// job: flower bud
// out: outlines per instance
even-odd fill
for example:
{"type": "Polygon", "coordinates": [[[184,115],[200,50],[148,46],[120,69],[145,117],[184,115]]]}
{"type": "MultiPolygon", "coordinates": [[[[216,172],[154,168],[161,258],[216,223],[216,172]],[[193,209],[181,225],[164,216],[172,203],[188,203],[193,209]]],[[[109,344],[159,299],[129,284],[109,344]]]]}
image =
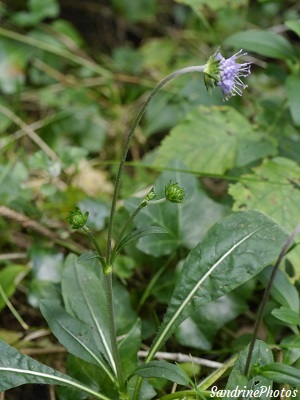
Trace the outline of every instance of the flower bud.
{"type": "Polygon", "coordinates": [[[178,183],[174,183],[173,185],[171,179],[169,183],[165,188],[165,196],[167,200],[173,203],[181,203],[183,200],[185,196],[184,188],[179,187],[178,183]]]}
{"type": "Polygon", "coordinates": [[[156,198],[157,195],[156,194],[154,190],[154,188],[152,188],[148,193],[145,198],[146,201],[150,201],[156,198]]]}
{"type": "Polygon", "coordinates": [[[83,227],[86,223],[88,218],[89,212],[87,212],[83,215],[79,208],[77,207],[75,207],[75,211],[71,211],[70,210],[69,215],[66,219],[71,225],[71,229],[79,229],[83,227]]]}

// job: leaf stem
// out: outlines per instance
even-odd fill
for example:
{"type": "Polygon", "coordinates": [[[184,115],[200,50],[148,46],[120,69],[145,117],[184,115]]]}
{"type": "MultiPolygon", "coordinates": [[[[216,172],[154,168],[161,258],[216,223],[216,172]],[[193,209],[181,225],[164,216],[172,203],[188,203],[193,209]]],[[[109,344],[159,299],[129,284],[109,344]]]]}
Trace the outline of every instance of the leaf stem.
{"type": "Polygon", "coordinates": [[[268,300],[272,285],[274,281],[277,271],[282,260],[297,236],[300,232],[300,224],[298,224],[290,236],[289,236],[280,253],[275,264],[272,272],[267,286],[264,293],[261,304],[259,309],[258,314],[253,331],[252,339],[251,340],[247,357],[244,370],[244,375],[248,378],[249,373],[252,355],[260,325],[261,325],[263,318],[266,305],[268,300]]]}

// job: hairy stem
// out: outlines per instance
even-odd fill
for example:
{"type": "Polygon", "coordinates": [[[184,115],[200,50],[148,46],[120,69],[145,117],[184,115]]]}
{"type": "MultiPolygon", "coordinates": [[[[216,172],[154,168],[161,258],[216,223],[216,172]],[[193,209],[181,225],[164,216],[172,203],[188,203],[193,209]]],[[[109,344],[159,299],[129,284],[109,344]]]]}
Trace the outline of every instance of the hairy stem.
{"type": "Polygon", "coordinates": [[[111,262],[111,254],[112,250],[111,246],[113,229],[116,206],[120,190],[121,178],[128,152],[131,141],[136,129],[140,122],[145,112],[147,107],[157,92],[171,80],[176,77],[186,73],[193,72],[202,72],[205,66],[192,66],[177,70],[172,73],[163,79],[152,91],[142,106],[136,118],[133,123],[123,148],[120,164],[116,179],[112,203],[109,222],[108,231],[107,244],[106,261],[109,266],[111,262]]]}

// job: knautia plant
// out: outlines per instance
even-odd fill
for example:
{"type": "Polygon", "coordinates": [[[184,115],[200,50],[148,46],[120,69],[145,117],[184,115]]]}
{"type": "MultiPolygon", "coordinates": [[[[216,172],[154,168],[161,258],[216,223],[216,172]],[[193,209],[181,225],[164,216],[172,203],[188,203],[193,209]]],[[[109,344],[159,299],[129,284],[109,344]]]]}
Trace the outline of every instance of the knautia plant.
{"type": "MultiPolygon", "coordinates": [[[[174,180],[165,182],[164,196],[159,197],[153,187],[139,203],[116,236],[114,230],[116,209],[124,166],[132,137],[148,106],[157,92],[173,79],[187,73],[203,73],[208,91],[217,86],[221,88],[225,99],[237,94],[241,95],[246,86],[241,79],[250,75],[250,63],[237,63],[238,58],[246,53],[239,52],[226,60],[218,50],[205,65],[182,68],[170,74],[157,85],[143,104],[131,128],[125,143],[115,183],[107,234],[106,251],[103,243],[99,243],[87,225],[88,211],[84,215],[78,207],[67,217],[72,229],[82,229],[90,238],[94,248],[78,258],[72,254],[67,258],[62,276],[61,289],[61,301],[48,299],[41,301],[40,309],[53,333],[73,357],[70,362],[81,360],[77,370],[85,371],[73,377],[61,373],[34,360],[2,342],[0,346],[1,357],[0,366],[0,392],[24,384],[52,384],[64,387],[61,398],[74,400],[90,397],[106,400],[147,400],[155,397],[155,391],[149,382],[149,378],[164,378],[176,384],[176,390],[160,399],[199,399],[210,395],[209,387],[214,386],[226,367],[226,364],[198,385],[192,381],[180,366],[166,361],[153,361],[156,355],[170,337],[183,321],[203,306],[225,295],[249,280],[275,261],[287,239],[286,233],[272,220],[257,211],[236,212],[226,217],[211,227],[200,242],[190,251],[178,275],[175,287],[159,329],[143,361],[138,357],[141,344],[141,325],[138,318],[117,338],[115,305],[122,300],[114,298],[113,287],[114,266],[118,254],[129,244],[147,235],[166,234],[166,228],[152,225],[130,230],[135,217],[147,207],[160,207],[167,202],[171,202],[173,207],[182,207],[181,203],[188,201],[184,188],[174,180]]],[[[237,360],[227,386],[229,391],[239,380],[246,389],[271,384],[270,373],[274,369],[272,353],[264,342],[254,340],[245,370],[246,348],[237,360]]],[[[229,361],[227,367],[231,367],[234,361],[229,361]]]]}

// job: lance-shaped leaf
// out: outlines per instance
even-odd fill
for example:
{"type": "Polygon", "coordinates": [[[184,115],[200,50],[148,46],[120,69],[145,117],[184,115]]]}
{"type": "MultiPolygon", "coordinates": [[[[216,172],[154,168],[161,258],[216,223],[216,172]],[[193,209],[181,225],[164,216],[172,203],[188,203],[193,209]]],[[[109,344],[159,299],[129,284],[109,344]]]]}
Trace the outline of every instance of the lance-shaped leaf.
{"type": "Polygon", "coordinates": [[[145,226],[147,227],[142,227],[133,231],[127,235],[126,236],[125,238],[121,240],[117,247],[116,252],[117,253],[123,248],[132,242],[137,240],[145,236],[152,234],[164,234],[168,233],[167,229],[163,228],[159,226],[145,226]]]}
{"type": "Polygon", "coordinates": [[[173,332],[178,325],[201,306],[214,300],[231,291],[257,274],[265,267],[273,262],[277,257],[287,238],[286,234],[275,222],[259,212],[250,211],[234,213],[214,225],[207,233],[201,242],[191,251],[184,264],[179,276],[163,322],[151,348],[146,361],[150,361],[155,353],[173,332]]]}
{"type": "Polygon", "coordinates": [[[30,357],[23,354],[18,351],[4,342],[0,340],[0,392],[25,384],[52,384],[66,386],[83,391],[99,399],[106,400],[111,400],[103,395],[98,393],[72,378],[53,369],[36,361],[30,357]]]}
{"type": "Polygon", "coordinates": [[[62,292],[66,310],[75,317],[86,323],[89,327],[96,343],[99,349],[115,372],[115,366],[110,345],[108,324],[105,293],[101,279],[102,270],[99,264],[98,275],[94,269],[92,259],[88,262],[77,262],[77,257],[71,254],[67,259],[63,273],[62,284],[62,292]]]}
{"type": "Polygon", "coordinates": [[[111,371],[110,371],[97,346],[92,335],[91,331],[87,325],[66,312],[57,301],[47,300],[43,300],[40,304],[40,308],[43,315],[47,321],[52,332],[56,336],[60,343],[66,347],[70,353],[86,361],[102,368],[108,375],[112,381],[114,381],[114,377],[111,371]]]}
{"type": "Polygon", "coordinates": [[[183,370],[177,365],[169,363],[165,361],[153,361],[142,365],[135,370],[130,376],[136,374],[144,378],[164,378],[171,381],[179,384],[184,385],[188,384],[189,380],[187,376],[183,370]]]}

